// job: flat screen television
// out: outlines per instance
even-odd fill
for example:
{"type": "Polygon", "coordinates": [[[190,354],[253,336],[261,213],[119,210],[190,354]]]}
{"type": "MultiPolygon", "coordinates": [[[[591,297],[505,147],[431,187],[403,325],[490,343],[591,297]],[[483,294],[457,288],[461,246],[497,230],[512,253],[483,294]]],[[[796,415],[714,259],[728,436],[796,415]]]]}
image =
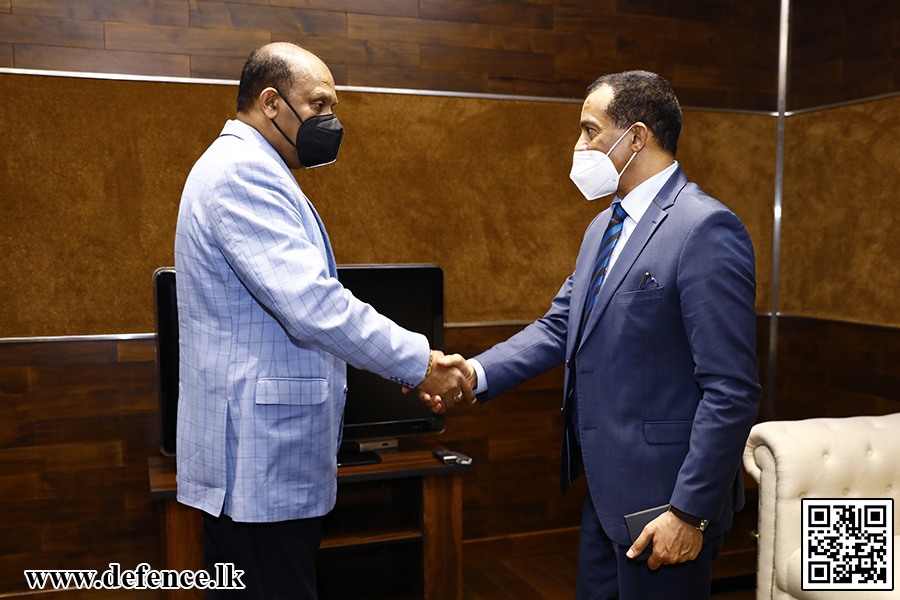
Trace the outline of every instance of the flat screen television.
{"type": "MultiPolygon", "coordinates": [[[[338,278],[354,295],[403,327],[424,334],[433,349],[443,349],[443,272],[439,266],[404,264],[400,265],[343,265],[338,267],[338,278]]],[[[343,438],[345,443],[444,431],[444,416],[434,414],[412,394],[404,395],[397,384],[371,373],[348,366],[348,393],[344,419],[343,438]]],[[[175,454],[178,392],[178,328],[175,272],[174,268],[157,269],[153,276],[156,323],[157,359],[159,382],[159,407],[162,453],[168,455],[175,454]]]]}

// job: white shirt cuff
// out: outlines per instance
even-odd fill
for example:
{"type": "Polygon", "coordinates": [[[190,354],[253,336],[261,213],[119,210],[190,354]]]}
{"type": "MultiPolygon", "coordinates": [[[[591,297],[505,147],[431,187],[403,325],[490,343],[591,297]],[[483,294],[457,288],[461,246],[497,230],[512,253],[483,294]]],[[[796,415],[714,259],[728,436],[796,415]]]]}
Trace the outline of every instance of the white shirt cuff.
{"type": "Polygon", "coordinates": [[[485,372],[483,366],[476,359],[468,359],[466,362],[475,370],[477,378],[477,385],[473,391],[476,395],[487,391],[488,385],[485,372]]]}

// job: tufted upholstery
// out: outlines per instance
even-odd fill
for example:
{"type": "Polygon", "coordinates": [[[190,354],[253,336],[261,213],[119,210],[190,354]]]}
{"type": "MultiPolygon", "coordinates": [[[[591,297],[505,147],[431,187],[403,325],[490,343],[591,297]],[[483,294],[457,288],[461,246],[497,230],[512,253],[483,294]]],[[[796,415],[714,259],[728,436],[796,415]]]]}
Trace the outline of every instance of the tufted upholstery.
{"type": "Polygon", "coordinates": [[[890,415],[871,417],[821,418],[798,421],[776,421],[757,424],[752,428],[743,458],[745,469],[759,484],[759,535],[757,589],[757,600],[770,599],[774,600],[836,598],[843,600],[881,600],[887,598],[900,599],[900,586],[895,582],[900,565],[900,535],[894,536],[894,591],[802,591],[801,586],[801,498],[894,498],[894,533],[900,529],[900,413],[890,415]]]}

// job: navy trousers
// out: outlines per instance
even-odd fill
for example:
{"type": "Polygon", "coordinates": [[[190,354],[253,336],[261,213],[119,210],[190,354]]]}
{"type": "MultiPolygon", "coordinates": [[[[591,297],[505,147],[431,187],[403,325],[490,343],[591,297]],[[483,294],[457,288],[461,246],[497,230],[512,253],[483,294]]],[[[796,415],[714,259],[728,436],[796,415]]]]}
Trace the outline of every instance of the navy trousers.
{"type": "Polygon", "coordinates": [[[674,565],[662,565],[655,571],[649,570],[646,560],[639,561],[627,558],[625,554],[630,546],[622,546],[612,541],[602,529],[589,493],[583,508],[579,547],[576,599],[581,600],[707,600],[710,594],[711,574],[711,563],[720,550],[723,538],[704,539],[703,547],[696,560],[674,565]]]}
{"type": "Polygon", "coordinates": [[[246,590],[207,590],[206,599],[211,600],[317,600],[317,588],[315,560],[321,540],[321,518],[303,519],[271,523],[239,523],[224,515],[216,517],[204,513],[204,561],[206,571],[214,576],[216,563],[232,563],[237,570],[245,571],[242,578],[246,590]]]}

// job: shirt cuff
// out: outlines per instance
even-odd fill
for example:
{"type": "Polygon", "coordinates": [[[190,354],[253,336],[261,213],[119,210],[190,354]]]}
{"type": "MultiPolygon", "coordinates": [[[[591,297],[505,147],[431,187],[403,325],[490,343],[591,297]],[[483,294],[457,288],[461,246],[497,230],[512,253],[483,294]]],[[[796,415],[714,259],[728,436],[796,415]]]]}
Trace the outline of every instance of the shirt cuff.
{"type": "Polygon", "coordinates": [[[488,383],[486,379],[486,375],[483,367],[480,362],[474,359],[468,359],[466,362],[474,369],[477,377],[477,384],[473,391],[476,395],[486,392],[488,388],[488,383]]]}

